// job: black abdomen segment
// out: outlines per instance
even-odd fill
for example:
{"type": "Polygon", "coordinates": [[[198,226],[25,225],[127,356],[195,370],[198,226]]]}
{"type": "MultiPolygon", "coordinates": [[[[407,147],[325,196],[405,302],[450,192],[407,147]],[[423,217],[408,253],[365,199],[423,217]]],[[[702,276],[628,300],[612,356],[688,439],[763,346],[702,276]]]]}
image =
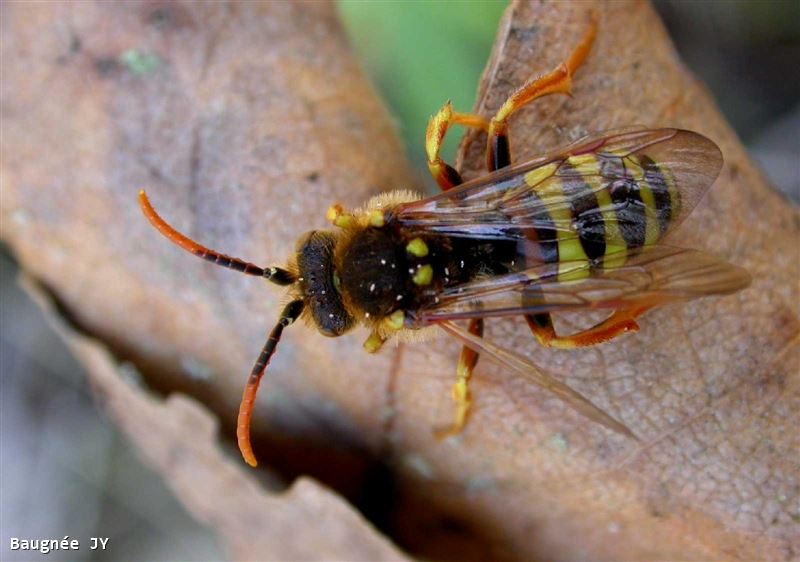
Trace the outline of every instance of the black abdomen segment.
{"type": "Polygon", "coordinates": [[[589,260],[590,267],[595,267],[598,259],[605,258],[604,265],[614,267],[624,262],[623,250],[633,250],[657,243],[666,232],[676,213],[674,208],[678,203],[678,194],[668,170],[644,153],[623,156],[584,154],[569,158],[559,164],[552,181],[559,182],[544,190],[552,195],[541,193],[547,212],[536,218],[539,224],[546,223],[548,218],[559,220],[562,228],[555,236],[558,241],[558,256],[546,255],[545,261],[589,260]],[[559,201],[567,201],[569,209],[565,214],[559,201]],[[576,237],[580,246],[570,240],[576,237]]]}

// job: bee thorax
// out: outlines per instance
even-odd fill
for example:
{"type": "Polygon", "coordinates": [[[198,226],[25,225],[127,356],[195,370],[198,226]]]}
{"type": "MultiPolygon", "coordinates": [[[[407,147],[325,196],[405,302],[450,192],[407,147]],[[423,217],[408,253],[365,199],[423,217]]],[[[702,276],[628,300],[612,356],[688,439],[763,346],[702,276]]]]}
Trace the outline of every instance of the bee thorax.
{"type": "Polygon", "coordinates": [[[409,266],[403,245],[399,244],[390,230],[370,227],[355,234],[349,241],[343,252],[340,266],[341,270],[342,289],[352,304],[373,317],[386,316],[394,310],[404,308],[409,304],[413,290],[409,285],[408,270],[409,266]]]}

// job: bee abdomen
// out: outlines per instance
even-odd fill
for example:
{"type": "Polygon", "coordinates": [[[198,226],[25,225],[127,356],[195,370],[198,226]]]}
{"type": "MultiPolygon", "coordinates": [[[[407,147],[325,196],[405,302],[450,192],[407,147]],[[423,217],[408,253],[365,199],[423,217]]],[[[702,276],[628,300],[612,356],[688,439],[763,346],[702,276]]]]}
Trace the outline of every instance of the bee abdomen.
{"type": "Polygon", "coordinates": [[[634,249],[656,244],[666,232],[672,219],[677,216],[678,196],[668,171],[647,155],[628,155],[623,161],[625,166],[623,177],[611,181],[608,190],[612,202],[613,216],[604,217],[607,225],[610,220],[615,220],[620,235],[612,233],[606,236],[607,244],[618,244],[623,241],[626,249],[634,249]]]}
{"type": "Polygon", "coordinates": [[[544,209],[536,219],[536,237],[541,249],[542,261],[559,263],[559,277],[565,276],[587,276],[591,268],[601,259],[604,267],[616,267],[625,262],[625,252],[657,243],[666,232],[672,220],[678,215],[679,197],[669,170],[649,156],[641,153],[623,156],[590,154],[572,156],[563,161],[538,168],[527,175],[525,180],[534,188],[529,196],[541,199],[544,209]],[[590,268],[575,268],[582,261],[586,262],[590,268]]]}
{"type": "Polygon", "coordinates": [[[644,179],[647,186],[653,194],[654,211],[658,222],[660,236],[664,235],[671,221],[678,216],[680,202],[678,191],[674,188],[674,183],[668,171],[664,170],[652,159],[645,155],[640,155],[640,161],[644,170],[644,179]]]}

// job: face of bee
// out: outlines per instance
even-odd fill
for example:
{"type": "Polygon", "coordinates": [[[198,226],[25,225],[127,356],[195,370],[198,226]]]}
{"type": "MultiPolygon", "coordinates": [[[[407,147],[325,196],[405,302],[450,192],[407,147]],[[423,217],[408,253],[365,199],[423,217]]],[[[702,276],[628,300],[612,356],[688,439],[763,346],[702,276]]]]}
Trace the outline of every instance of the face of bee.
{"type": "Polygon", "coordinates": [[[325,336],[334,337],[344,334],[354,325],[355,320],[344,305],[339,284],[339,279],[333,265],[333,254],[336,242],[336,238],[333,233],[324,231],[311,231],[299,240],[296,253],[297,266],[299,273],[298,284],[307,308],[318,330],[325,336]]]}

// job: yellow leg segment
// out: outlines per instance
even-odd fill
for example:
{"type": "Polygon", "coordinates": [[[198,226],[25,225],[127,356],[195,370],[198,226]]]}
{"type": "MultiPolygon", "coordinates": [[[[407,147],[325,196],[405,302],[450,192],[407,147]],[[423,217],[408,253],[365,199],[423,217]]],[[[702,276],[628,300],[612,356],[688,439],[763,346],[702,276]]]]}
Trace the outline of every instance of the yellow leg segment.
{"type": "Polygon", "coordinates": [[[443,160],[439,154],[445,136],[451,124],[458,124],[469,127],[477,128],[487,131],[490,123],[478,115],[454,112],[452,105],[449,101],[429,120],[426,132],[426,140],[425,144],[428,162],[428,167],[434,179],[444,192],[463,182],[460,174],[443,160]]]}
{"type": "Polygon", "coordinates": [[[569,94],[571,89],[572,76],[585,59],[591,49],[597,30],[597,21],[596,14],[592,12],[589,28],[579,44],[568,58],[547,74],[532,79],[513,92],[491,120],[489,126],[489,135],[487,147],[487,167],[491,170],[496,170],[509,165],[511,161],[507,127],[508,119],[517,111],[534,100],[550,94],[561,93],[569,94]]]}
{"type": "Polygon", "coordinates": [[[635,319],[646,311],[649,307],[616,310],[606,319],[592,327],[569,336],[560,336],[556,334],[549,316],[541,314],[525,316],[530,328],[541,345],[548,347],[562,349],[572,349],[600,344],[611,340],[624,333],[638,331],[639,327],[635,319]]]}
{"type": "Polygon", "coordinates": [[[351,214],[346,212],[341,204],[336,203],[330,206],[326,213],[326,219],[330,221],[335,226],[342,228],[346,228],[350,227],[356,223],[355,217],[351,214]]]}
{"type": "MultiPolygon", "coordinates": [[[[457,369],[457,380],[452,389],[452,396],[456,404],[456,413],[452,427],[437,430],[435,433],[437,438],[441,439],[461,432],[466,424],[472,404],[471,393],[469,389],[469,381],[479,358],[478,353],[467,347],[463,347],[459,359],[457,369]]],[[[482,337],[483,333],[483,319],[471,319],[468,329],[470,333],[482,337]]]]}
{"type": "Polygon", "coordinates": [[[381,334],[379,330],[373,330],[368,338],[363,342],[363,347],[367,353],[377,353],[382,347],[387,340],[385,336],[381,334]]]}

